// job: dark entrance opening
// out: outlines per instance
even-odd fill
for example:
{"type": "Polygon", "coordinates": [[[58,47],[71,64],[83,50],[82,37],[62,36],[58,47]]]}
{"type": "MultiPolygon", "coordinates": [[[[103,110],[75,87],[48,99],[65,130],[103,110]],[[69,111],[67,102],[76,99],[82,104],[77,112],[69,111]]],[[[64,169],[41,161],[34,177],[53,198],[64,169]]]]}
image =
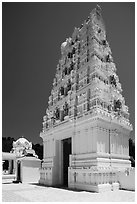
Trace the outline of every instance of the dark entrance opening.
{"type": "Polygon", "coordinates": [[[9,165],[9,161],[7,160],[6,159],[3,165],[3,169],[4,171],[8,170],[9,165]]]}
{"type": "Polygon", "coordinates": [[[71,138],[67,138],[67,139],[62,140],[63,146],[63,184],[64,186],[68,186],[68,174],[69,160],[69,156],[71,153],[71,138]]]}
{"type": "Polygon", "coordinates": [[[21,165],[19,161],[17,164],[17,181],[20,182],[21,182],[21,165]]]}

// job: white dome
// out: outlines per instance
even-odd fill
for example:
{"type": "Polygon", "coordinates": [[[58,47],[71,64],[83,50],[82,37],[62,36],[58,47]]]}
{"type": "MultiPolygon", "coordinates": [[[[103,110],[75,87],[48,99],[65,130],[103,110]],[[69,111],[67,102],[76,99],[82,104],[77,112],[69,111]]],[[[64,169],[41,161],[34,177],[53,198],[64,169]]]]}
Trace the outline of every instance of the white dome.
{"type": "Polygon", "coordinates": [[[22,137],[23,138],[19,138],[15,143],[19,143],[19,142],[23,144],[25,143],[29,143],[30,142],[26,139],[22,137]]]}
{"type": "Polygon", "coordinates": [[[28,150],[28,148],[31,149],[32,147],[32,143],[30,142],[26,139],[22,137],[17,140],[18,141],[13,142],[13,147],[16,148],[26,147],[28,150]]]}

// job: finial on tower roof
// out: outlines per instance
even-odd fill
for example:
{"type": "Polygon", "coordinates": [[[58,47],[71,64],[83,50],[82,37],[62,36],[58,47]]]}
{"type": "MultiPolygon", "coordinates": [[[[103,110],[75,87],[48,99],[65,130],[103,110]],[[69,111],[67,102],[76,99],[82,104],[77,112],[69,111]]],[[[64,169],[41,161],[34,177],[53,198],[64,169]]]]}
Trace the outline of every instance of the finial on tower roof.
{"type": "Polygon", "coordinates": [[[96,7],[102,10],[100,5],[98,3],[96,7]]]}
{"type": "Polygon", "coordinates": [[[96,9],[97,14],[101,14],[102,10],[100,6],[97,4],[96,9]]]}

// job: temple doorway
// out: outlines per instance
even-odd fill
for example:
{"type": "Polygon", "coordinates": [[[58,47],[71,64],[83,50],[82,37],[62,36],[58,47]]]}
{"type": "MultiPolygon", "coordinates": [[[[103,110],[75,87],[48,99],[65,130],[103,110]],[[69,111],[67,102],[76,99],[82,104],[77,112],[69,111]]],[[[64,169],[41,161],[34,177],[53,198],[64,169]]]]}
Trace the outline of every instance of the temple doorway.
{"type": "Polygon", "coordinates": [[[69,156],[71,153],[71,138],[67,138],[67,139],[62,140],[63,148],[63,186],[68,186],[68,174],[69,160],[69,156]]]}

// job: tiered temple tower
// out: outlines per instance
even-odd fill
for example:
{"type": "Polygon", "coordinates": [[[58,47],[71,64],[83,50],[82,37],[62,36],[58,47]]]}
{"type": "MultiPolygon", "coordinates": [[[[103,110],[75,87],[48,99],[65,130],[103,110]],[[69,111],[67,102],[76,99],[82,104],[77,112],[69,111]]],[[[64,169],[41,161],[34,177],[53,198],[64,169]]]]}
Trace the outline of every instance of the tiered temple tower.
{"type": "Polygon", "coordinates": [[[67,185],[71,188],[83,189],[87,190],[101,192],[99,191],[119,189],[117,172],[122,171],[131,166],[129,159],[129,146],[128,142],[130,133],[132,126],[129,121],[129,117],[128,108],[122,95],[122,89],[116,71],[116,67],[113,61],[112,53],[106,38],[106,32],[103,20],[101,14],[101,9],[98,5],[90,14],[87,20],[86,19],[80,28],[75,28],[71,38],[66,39],[61,46],[61,58],[58,63],[52,89],[49,98],[48,107],[43,118],[43,132],[39,135],[43,138],[44,152],[44,158],[40,174],[40,183],[51,186],[58,185],[67,185]]]}

